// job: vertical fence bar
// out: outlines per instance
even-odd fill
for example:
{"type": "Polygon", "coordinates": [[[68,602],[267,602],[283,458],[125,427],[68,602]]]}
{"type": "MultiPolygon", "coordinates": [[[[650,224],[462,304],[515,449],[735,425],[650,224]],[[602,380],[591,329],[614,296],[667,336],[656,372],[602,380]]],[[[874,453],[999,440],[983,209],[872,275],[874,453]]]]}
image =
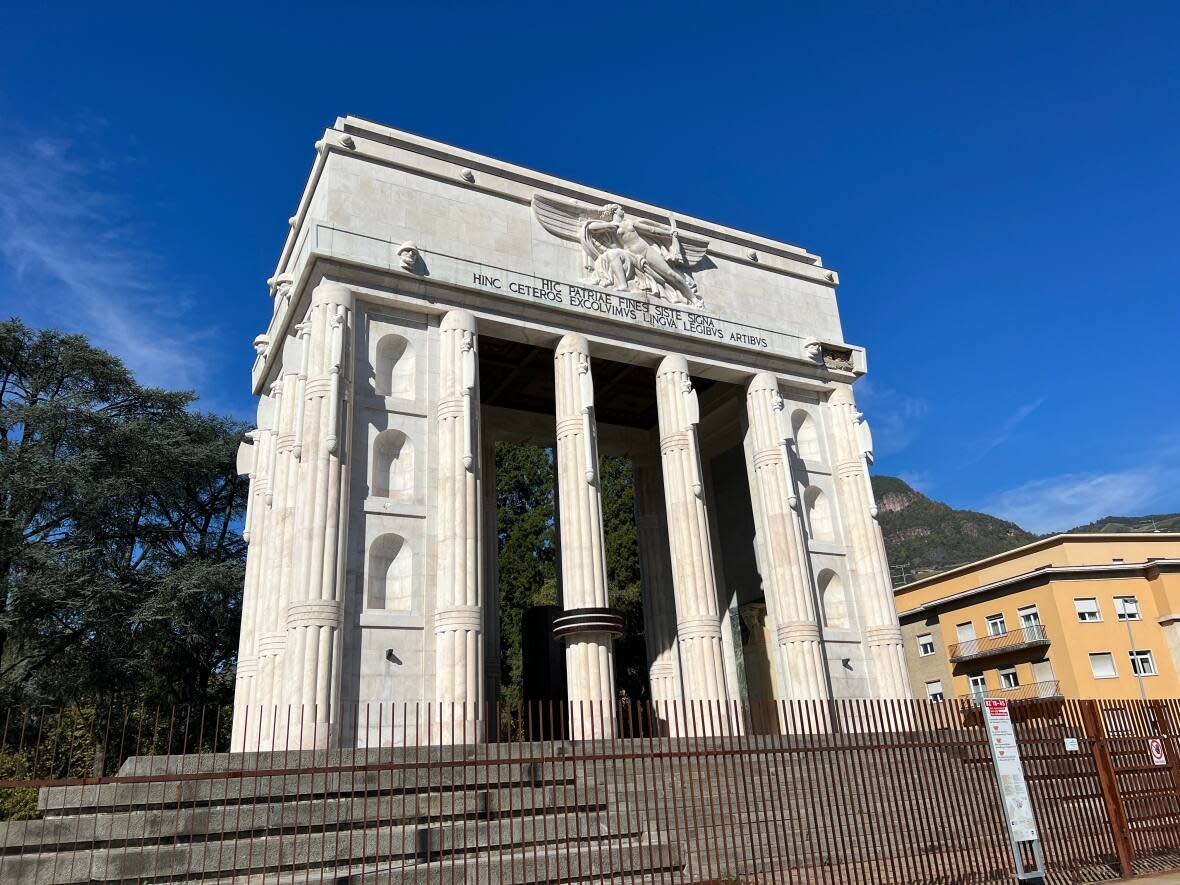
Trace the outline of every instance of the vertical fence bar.
{"type": "Polygon", "coordinates": [[[1084,728],[1093,753],[1103,801],[1112,833],[1121,876],[1131,877],[1134,856],[1125,809],[1118,791],[1114,767],[1097,703],[1093,701],[1081,701],[1080,708],[1084,728]]]}

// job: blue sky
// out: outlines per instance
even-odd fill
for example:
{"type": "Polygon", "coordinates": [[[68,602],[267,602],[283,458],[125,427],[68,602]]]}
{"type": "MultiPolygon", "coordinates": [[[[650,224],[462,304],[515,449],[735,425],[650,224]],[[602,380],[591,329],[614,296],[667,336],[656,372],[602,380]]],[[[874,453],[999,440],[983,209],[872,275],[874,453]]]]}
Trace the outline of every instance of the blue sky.
{"type": "Polygon", "coordinates": [[[913,3],[618,6],[603,4],[334,4],[153,6],[16,4],[0,36],[0,309],[34,323],[83,331],[124,357],[147,382],[197,389],[208,408],[247,415],[251,341],[269,316],[266,286],[321,133],[338,115],[353,114],[807,247],[841,272],[840,302],[847,340],[868,346],[871,375],[857,388],[878,440],[878,470],[901,475],[934,497],[1012,518],[1037,531],[1063,529],[1105,514],[1180,511],[1180,307],[1180,224],[1179,4],[913,3]]]}

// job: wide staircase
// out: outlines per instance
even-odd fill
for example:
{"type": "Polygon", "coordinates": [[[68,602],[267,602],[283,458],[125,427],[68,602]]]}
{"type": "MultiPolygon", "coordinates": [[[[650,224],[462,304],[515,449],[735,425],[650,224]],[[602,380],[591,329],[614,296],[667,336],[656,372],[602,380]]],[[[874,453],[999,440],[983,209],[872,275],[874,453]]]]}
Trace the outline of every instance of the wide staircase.
{"type": "Polygon", "coordinates": [[[639,881],[684,867],[679,845],[644,832],[641,822],[611,803],[616,790],[591,767],[568,759],[569,743],[512,744],[512,758],[498,757],[495,745],[422,749],[129,758],[115,778],[102,783],[44,787],[37,796],[41,819],[0,823],[0,883],[50,883],[191,881],[443,883],[519,883],[639,881]]]}

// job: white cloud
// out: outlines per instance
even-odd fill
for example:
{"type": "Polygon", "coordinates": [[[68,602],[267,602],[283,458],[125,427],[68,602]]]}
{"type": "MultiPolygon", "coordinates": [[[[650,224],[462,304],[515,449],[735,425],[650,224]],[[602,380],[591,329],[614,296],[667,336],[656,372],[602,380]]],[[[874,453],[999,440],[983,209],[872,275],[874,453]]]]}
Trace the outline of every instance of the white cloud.
{"type": "Polygon", "coordinates": [[[1018,407],[1000,426],[997,432],[980,446],[961,466],[966,466],[974,464],[983,459],[986,455],[1009,439],[1017,427],[1042,404],[1048,397],[1043,395],[1018,407]]]}
{"type": "Polygon", "coordinates": [[[104,163],[84,157],[84,151],[65,140],[8,133],[0,142],[0,265],[7,265],[11,292],[0,292],[0,304],[6,314],[16,314],[32,323],[85,333],[94,343],[120,356],[144,383],[177,388],[197,388],[207,367],[201,355],[208,348],[212,329],[193,325],[172,285],[160,277],[159,262],[136,229],[134,215],[110,188],[103,188],[104,163]]]}
{"type": "Polygon", "coordinates": [[[978,508],[1012,521],[1033,532],[1042,533],[1062,531],[1111,515],[1141,515],[1174,504],[1180,494],[1180,469],[1174,451],[1154,454],[1142,464],[1121,471],[1064,474],[1030,481],[992,496],[978,508]]]}
{"type": "Polygon", "coordinates": [[[865,414],[872,427],[876,457],[887,456],[904,450],[917,436],[924,418],[928,411],[927,400],[905,394],[873,381],[866,377],[857,382],[856,391],[859,407],[865,414]]]}

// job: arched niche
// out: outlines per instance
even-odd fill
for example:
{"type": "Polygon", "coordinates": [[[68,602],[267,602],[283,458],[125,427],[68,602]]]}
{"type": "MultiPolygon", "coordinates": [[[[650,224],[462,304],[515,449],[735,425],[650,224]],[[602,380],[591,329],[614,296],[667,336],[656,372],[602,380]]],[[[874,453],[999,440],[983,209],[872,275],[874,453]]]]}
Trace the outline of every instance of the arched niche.
{"type": "Polygon", "coordinates": [[[831,510],[826,496],[819,487],[812,486],[807,488],[804,494],[804,500],[807,512],[807,521],[812,539],[819,540],[834,540],[834,534],[831,510]]]}
{"type": "Polygon", "coordinates": [[[376,345],[374,372],[374,385],[377,395],[407,399],[413,399],[415,395],[415,355],[413,347],[405,337],[391,333],[381,337],[376,345]]]}
{"type": "Polygon", "coordinates": [[[372,452],[372,468],[370,492],[372,496],[404,500],[411,499],[414,495],[414,446],[402,430],[388,429],[379,433],[374,440],[372,452]]]}
{"type": "Polygon", "coordinates": [[[409,613],[412,607],[412,551],[400,535],[388,533],[378,536],[372,544],[369,551],[366,609],[409,613]]]}
{"type": "Polygon", "coordinates": [[[804,462],[822,460],[821,451],[815,421],[807,410],[799,408],[794,411],[791,418],[797,453],[804,462]]]}
{"type": "Polygon", "coordinates": [[[849,623],[847,599],[845,593],[843,583],[839,575],[831,569],[823,569],[817,577],[821,608],[824,626],[835,628],[847,628],[849,623]]]}

